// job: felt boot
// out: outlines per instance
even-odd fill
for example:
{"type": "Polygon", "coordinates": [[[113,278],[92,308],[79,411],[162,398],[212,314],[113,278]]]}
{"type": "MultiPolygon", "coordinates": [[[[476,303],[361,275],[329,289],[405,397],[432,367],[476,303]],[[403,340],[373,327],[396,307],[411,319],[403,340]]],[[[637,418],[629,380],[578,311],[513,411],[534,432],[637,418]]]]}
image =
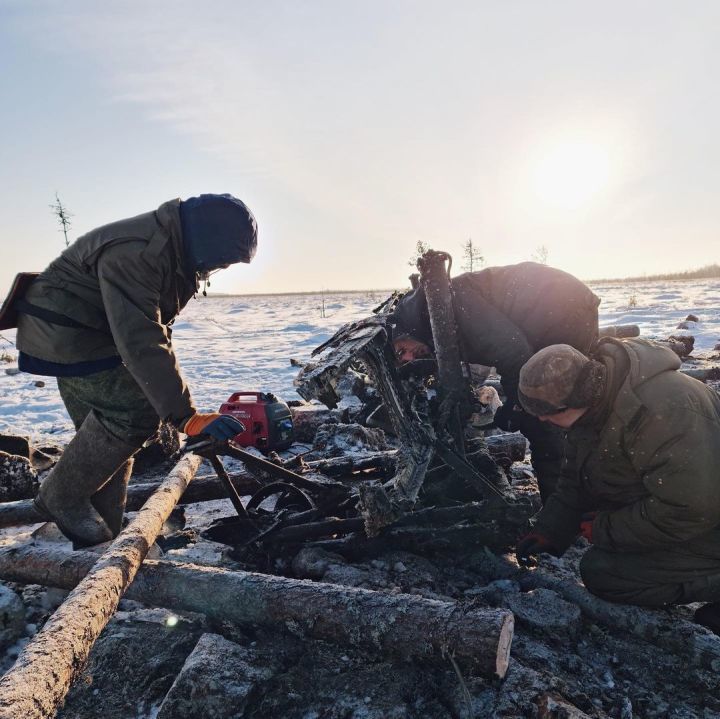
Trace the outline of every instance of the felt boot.
{"type": "Polygon", "coordinates": [[[116,471],[108,482],[97,492],[92,496],[91,501],[93,505],[108,526],[114,538],[119,534],[122,528],[127,496],[127,487],[133,470],[134,459],[130,458],[116,471]]]}
{"type": "Polygon", "coordinates": [[[63,453],[61,458],[41,486],[35,502],[38,509],[53,520],[64,535],[79,545],[92,545],[112,539],[113,532],[91,502],[91,497],[106,484],[111,477],[123,467],[136,451],[135,447],[115,437],[102,425],[94,411],[91,411],[63,453]]]}

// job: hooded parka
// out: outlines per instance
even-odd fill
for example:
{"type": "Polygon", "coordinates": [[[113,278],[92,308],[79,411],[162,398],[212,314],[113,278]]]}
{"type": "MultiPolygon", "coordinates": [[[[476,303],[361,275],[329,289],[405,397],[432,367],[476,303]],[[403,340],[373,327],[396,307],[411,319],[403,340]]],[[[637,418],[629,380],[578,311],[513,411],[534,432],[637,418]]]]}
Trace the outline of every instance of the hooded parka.
{"type": "Polygon", "coordinates": [[[181,375],[171,342],[171,323],[197,290],[196,273],[183,262],[182,233],[179,214],[180,199],[163,203],[157,210],[100,227],[79,238],[38,277],[25,296],[25,301],[74,321],[77,326],[64,326],[24,313],[19,315],[17,345],[20,351],[35,358],[55,363],[70,364],[119,356],[159,416],[180,427],[195,411],[187,386],[181,375]]]}

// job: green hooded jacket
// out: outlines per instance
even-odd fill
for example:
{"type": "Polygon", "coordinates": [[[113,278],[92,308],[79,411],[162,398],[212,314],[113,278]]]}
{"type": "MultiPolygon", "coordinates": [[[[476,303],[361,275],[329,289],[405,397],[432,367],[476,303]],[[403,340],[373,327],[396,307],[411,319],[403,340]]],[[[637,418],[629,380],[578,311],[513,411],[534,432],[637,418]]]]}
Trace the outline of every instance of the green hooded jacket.
{"type": "Polygon", "coordinates": [[[604,339],[593,356],[608,367],[608,379],[603,399],[598,407],[594,407],[569,430],[566,437],[567,453],[561,478],[555,491],[535,520],[535,529],[550,538],[559,550],[564,551],[576,538],[583,512],[597,511],[592,530],[593,544],[606,550],[635,552],[655,549],[690,540],[720,526],[720,396],[704,384],[677,372],[681,362],[675,354],[663,346],[641,339],[624,340],[604,339]]]}
{"type": "Polygon", "coordinates": [[[196,275],[184,267],[179,207],[180,199],[162,204],[157,210],[100,227],[81,237],[48,266],[25,295],[25,301],[74,320],[83,327],[68,327],[50,323],[27,314],[19,314],[17,348],[24,353],[48,361],[67,364],[119,356],[161,418],[180,427],[195,411],[188,388],[181,375],[171,342],[171,323],[197,290],[196,275]]]}

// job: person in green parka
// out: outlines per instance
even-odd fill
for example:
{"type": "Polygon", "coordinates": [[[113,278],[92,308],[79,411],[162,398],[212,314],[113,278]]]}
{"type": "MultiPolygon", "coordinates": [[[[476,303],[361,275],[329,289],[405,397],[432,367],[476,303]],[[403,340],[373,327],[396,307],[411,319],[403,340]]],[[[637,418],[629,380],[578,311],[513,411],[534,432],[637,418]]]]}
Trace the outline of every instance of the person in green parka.
{"type": "Polygon", "coordinates": [[[543,551],[560,556],[581,534],[593,545],[581,558],[580,571],[587,590],[607,600],[650,607],[706,602],[696,613],[695,620],[720,634],[720,396],[705,384],[678,372],[681,360],[665,346],[641,339],[621,340],[603,338],[590,358],[568,345],[552,345],[535,354],[520,370],[519,399],[526,411],[565,430],[566,459],[557,489],[534,519],[532,530],[517,543],[517,556],[521,562],[543,551]]]}
{"type": "Polygon", "coordinates": [[[49,476],[42,482],[35,504],[78,547],[107,541],[120,532],[134,454],[156,431],[162,419],[188,435],[204,434],[229,440],[244,428],[236,419],[226,415],[198,412],[179,368],[172,342],[172,322],[212,272],[238,262],[250,263],[257,247],[257,223],[245,203],[228,194],[206,194],[184,200],[169,200],[153,211],[102,226],[79,238],[43,271],[14,306],[18,313],[17,343],[20,371],[57,377],[60,394],[77,431],[49,476]]]}

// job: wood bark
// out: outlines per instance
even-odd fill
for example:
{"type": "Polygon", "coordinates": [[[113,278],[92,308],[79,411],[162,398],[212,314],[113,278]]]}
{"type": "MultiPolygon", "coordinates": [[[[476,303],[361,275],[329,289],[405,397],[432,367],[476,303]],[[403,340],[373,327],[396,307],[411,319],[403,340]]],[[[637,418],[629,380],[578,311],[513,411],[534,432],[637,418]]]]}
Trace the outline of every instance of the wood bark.
{"type": "MultiPolygon", "coordinates": [[[[455,603],[430,600],[410,595],[387,594],[375,591],[245,572],[169,562],[147,560],[141,568],[127,594],[128,598],[157,606],[202,613],[212,619],[244,625],[285,626],[306,636],[345,645],[353,645],[400,657],[429,658],[450,654],[471,669],[485,675],[504,677],[507,670],[514,625],[513,613],[503,609],[482,608],[466,611],[455,603]]],[[[86,552],[67,552],[60,549],[24,546],[0,551],[0,577],[8,580],[67,588],[74,586],[91,566],[96,557],[86,552]]],[[[15,719],[23,714],[0,714],[15,719]]]]}
{"type": "Polygon", "coordinates": [[[139,512],[137,516],[100,557],[87,552],[87,574],[34,638],[24,648],[13,667],[0,680],[0,719],[37,719],[54,716],[75,678],[83,668],[93,644],[116,610],[119,602],[169,515],[203,460],[196,455],[185,455],[139,512]]]}
{"type": "MultiPolygon", "coordinates": [[[[30,498],[16,501],[0,503],[0,528],[14,526],[39,523],[45,521],[43,515],[36,510],[30,498]]],[[[216,478],[198,478],[193,481],[179,500],[179,504],[188,504],[227,498],[229,494],[220,480],[216,478]]],[[[143,483],[141,484],[131,484],[128,488],[126,511],[138,511],[162,483],[143,483]]],[[[234,474],[231,479],[239,494],[243,496],[254,494],[262,485],[252,476],[244,473],[234,474]]]]}

